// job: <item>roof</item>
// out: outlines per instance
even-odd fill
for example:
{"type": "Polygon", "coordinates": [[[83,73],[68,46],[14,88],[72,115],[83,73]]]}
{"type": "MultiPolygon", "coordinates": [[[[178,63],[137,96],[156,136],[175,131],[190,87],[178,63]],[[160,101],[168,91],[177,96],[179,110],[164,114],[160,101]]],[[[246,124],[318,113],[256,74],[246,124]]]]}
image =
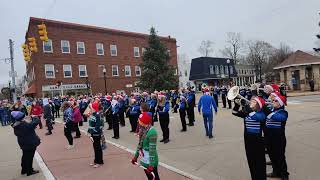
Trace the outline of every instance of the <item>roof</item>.
{"type": "Polygon", "coordinates": [[[33,94],[37,93],[36,92],[36,88],[35,84],[33,84],[25,91],[24,95],[33,94]]]}
{"type": "MultiPolygon", "coordinates": [[[[220,67],[222,64],[224,67],[228,65],[227,62],[227,58],[207,57],[200,57],[192,59],[190,71],[190,75],[189,80],[200,80],[213,79],[217,79],[228,78],[228,76],[223,76],[219,71],[219,74],[216,74],[216,71],[214,74],[210,74],[210,68],[211,64],[214,68],[217,64],[220,67]]],[[[237,77],[237,73],[235,70],[234,64],[234,60],[230,59],[230,65],[229,63],[230,69],[233,68],[233,73],[230,74],[231,77],[237,77]]]]}
{"type": "MultiPolygon", "coordinates": [[[[146,34],[126,31],[113,29],[101,27],[80,24],[67,22],[52,20],[34,17],[30,17],[29,25],[30,27],[30,24],[36,24],[45,23],[48,27],[48,25],[55,26],[70,28],[75,29],[79,29],[86,30],[103,32],[116,34],[129,36],[142,37],[147,37],[150,35],[146,34]]],[[[160,37],[160,39],[168,41],[176,42],[176,39],[169,36],[167,37],[158,36],[160,37]]]]}
{"type": "Polygon", "coordinates": [[[298,50],[292,54],[285,60],[282,63],[272,69],[280,69],[295,66],[307,65],[316,64],[320,64],[320,57],[314,56],[305,52],[301,51],[302,50],[298,50]]]}

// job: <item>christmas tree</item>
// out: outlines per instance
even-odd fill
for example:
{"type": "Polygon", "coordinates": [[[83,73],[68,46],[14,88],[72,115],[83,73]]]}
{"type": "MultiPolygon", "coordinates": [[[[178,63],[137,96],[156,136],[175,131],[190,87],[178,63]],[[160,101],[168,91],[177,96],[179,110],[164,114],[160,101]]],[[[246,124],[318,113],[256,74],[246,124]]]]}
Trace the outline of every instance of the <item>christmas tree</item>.
{"type": "Polygon", "coordinates": [[[151,92],[155,90],[165,90],[176,89],[178,85],[177,76],[174,75],[174,67],[169,64],[170,56],[166,47],[163,43],[161,43],[160,39],[157,35],[154,26],[150,30],[150,34],[148,42],[148,46],[145,51],[143,55],[142,62],[140,65],[142,69],[142,73],[138,85],[142,89],[151,92]]]}

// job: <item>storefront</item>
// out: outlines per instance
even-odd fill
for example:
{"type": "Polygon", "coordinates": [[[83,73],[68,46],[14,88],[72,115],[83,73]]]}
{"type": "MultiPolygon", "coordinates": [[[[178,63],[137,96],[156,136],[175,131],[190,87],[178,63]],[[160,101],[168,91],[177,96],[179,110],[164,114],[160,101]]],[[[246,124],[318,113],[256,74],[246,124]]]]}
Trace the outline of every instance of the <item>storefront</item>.
{"type": "Polygon", "coordinates": [[[73,96],[81,95],[90,93],[90,88],[89,90],[86,84],[64,84],[60,86],[59,87],[55,85],[48,85],[42,86],[42,96],[45,97],[49,97],[62,96],[66,95],[73,96]]]}

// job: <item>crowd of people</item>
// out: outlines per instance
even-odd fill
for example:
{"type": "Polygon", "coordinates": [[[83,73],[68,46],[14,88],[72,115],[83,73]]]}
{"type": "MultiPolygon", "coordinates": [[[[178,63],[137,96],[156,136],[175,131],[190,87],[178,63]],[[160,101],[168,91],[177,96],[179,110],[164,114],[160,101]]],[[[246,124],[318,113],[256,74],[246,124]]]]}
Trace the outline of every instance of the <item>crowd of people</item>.
{"type": "MultiPolygon", "coordinates": [[[[126,126],[125,118],[129,118],[130,126],[130,132],[138,135],[139,139],[137,150],[131,162],[137,165],[137,158],[141,157],[140,163],[143,167],[148,179],[160,179],[158,173],[157,132],[153,125],[159,121],[162,133],[161,142],[165,144],[170,142],[170,110],[174,113],[179,113],[182,128],[181,132],[187,132],[187,125],[190,127],[194,126],[196,101],[195,91],[191,88],[178,90],[146,92],[139,93],[135,92],[128,95],[123,93],[106,95],[98,94],[94,96],[89,95],[69,96],[27,100],[22,103],[20,99],[13,106],[4,100],[0,105],[0,115],[3,125],[12,124],[20,146],[23,151],[22,161],[29,161],[22,164],[22,174],[32,175],[38,172],[33,170],[31,162],[35,151],[40,142],[29,143],[33,147],[28,147],[26,152],[23,143],[33,138],[38,139],[34,131],[35,127],[43,128],[41,118],[45,119],[47,130],[46,135],[52,135],[55,118],[60,118],[60,110],[63,116],[64,134],[67,140],[67,150],[75,148],[73,139],[82,137],[79,127],[88,121],[88,132],[94,148],[94,160],[90,165],[97,168],[103,165],[103,151],[106,147],[104,130],[112,130],[114,139],[120,139],[119,127],[126,126]],[[28,139],[20,132],[23,126],[33,135],[28,139]],[[30,117],[29,124],[26,119],[26,115],[30,117]],[[71,135],[75,131],[75,136],[71,135]],[[105,124],[109,127],[104,128],[105,124]]],[[[232,114],[244,118],[245,130],[245,148],[252,179],[266,179],[266,169],[265,150],[268,154],[274,171],[267,176],[286,179],[288,175],[284,153],[286,144],[285,135],[285,125],[288,115],[284,108],[286,101],[285,92],[275,85],[261,85],[261,87],[254,88],[240,87],[240,96],[233,100],[227,99],[228,90],[227,86],[203,88],[203,93],[198,102],[198,112],[202,115],[205,129],[205,135],[210,139],[214,137],[213,128],[213,120],[218,111],[218,101],[220,94],[223,108],[226,108],[227,102],[230,109],[234,103],[232,114]]]]}

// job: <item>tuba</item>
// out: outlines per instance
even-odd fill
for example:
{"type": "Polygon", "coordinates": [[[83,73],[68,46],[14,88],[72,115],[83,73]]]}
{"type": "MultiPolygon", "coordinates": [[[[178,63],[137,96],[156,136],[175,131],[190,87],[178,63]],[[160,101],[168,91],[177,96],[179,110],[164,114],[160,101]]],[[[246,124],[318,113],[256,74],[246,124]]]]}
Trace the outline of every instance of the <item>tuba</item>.
{"type": "MultiPolygon", "coordinates": [[[[245,101],[246,104],[248,104],[251,102],[244,97],[239,94],[240,89],[239,86],[234,86],[231,88],[230,89],[227,94],[227,99],[229,100],[240,99],[240,101],[245,101]]],[[[241,103],[239,102],[235,102],[239,104],[241,103]]]]}

